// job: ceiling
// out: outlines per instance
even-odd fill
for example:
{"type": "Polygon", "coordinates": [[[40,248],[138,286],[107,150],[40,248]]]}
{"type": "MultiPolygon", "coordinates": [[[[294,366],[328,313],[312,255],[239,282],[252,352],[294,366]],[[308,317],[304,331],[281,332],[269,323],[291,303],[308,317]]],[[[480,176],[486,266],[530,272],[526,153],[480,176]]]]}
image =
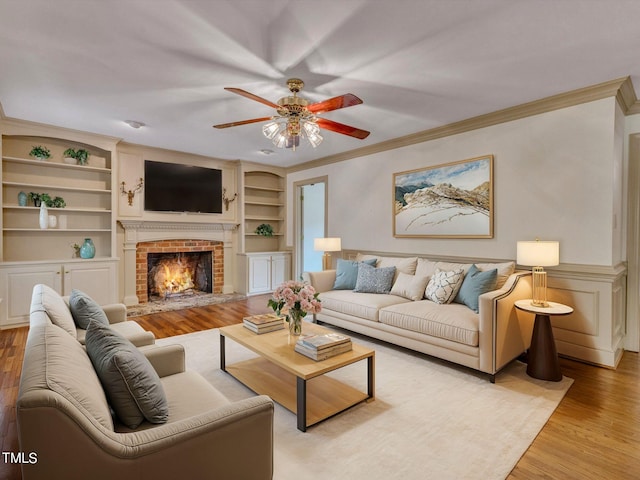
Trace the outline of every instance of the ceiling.
{"type": "Polygon", "coordinates": [[[228,159],[240,159],[288,167],[557,94],[630,75],[635,86],[640,85],[640,0],[139,0],[0,0],[0,103],[6,116],[118,137],[128,142],[228,159]],[[272,101],[287,95],[286,78],[300,77],[306,84],[302,95],[314,102],[350,92],[360,97],[365,104],[323,114],[325,118],[372,131],[364,141],[325,130],[323,143],[315,149],[279,150],[262,135],[260,122],[218,131],[211,125],[272,115],[272,108],[223,90],[235,86],[272,101]],[[147,125],[135,130],[122,121],[134,119],[147,125]],[[264,149],[274,150],[269,156],[260,151],[264,149]]]}

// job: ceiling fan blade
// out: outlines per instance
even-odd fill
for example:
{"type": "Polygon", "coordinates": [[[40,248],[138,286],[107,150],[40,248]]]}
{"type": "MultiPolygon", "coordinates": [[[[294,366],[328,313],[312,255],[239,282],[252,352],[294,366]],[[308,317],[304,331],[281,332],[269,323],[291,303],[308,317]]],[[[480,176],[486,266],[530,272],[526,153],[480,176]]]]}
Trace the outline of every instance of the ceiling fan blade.
{"type": "Polygon", "coordinates": [[[237,94],[264,104],[277,109],[280,108],[277,104],[263,98],[241,89],[237,88],[229,87],[225,87],[225,89],[233,93],[237,94]]]}
{"type": "Polygon", "coordinates": [[[220,129],[232,127],[242,125],[260,122],[271,120],[272,117],[261,117],[263,118],[258,118],[247,120],[228,123],[215,125],[212,127],[220,129]]]}
{"type": "Polygon", "coordinates": [[[360,139],[364,139],[369,136],[370,132],[365,130],[360,129],[340,123],[336,122],[327,119],[321,118],[317,118],[317,125],[321,128],[354,137],[360,139]]]}
{"type": "Polygon", "coordinates": [[[361,104],[364,102],[361,99],[350,93],[312,104],[307,107],[310,112],[317,114],[361,104]]]}

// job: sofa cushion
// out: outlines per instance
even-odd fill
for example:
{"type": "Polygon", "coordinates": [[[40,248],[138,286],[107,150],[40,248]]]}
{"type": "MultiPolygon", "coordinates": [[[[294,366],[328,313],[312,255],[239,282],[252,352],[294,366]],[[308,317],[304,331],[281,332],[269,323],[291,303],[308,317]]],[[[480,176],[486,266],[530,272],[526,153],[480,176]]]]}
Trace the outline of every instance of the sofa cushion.
{"type": "Polygon", "coordinates": [[[494,290],[497,282],[497,269],[494,269],[482,272],[473,264],[467,273],[457,294],[453,301],[467,306],[475,312],[479,312],[479,296],[484,293],[494,290]]]}
{"type": "Polygon", "coordinates": [[[380,268],[373,267],[362,262],[358,267],[358,274],[354,292],[384,294],[390,291],[392,286],[396,270],[395,266],[380,268]]]}
{"type": "Polygon", "coordinates": [[[42,394],[43,389],[47,388],[63,397],[92,422],[96,422],[109,430],[113,430],[112,416],[105,394],[90,360],[82,346],[76,340],[60,327],[49,324],[32,325],[29,332],[22,369],[18,407],[39,407],[45,405],[50,406],[51,398],[42,394]],[[33,392],[39,395],[29,395],[33,392]]]}
{"type": "Polygon", "coordinates": [[[429,277],[420,277],[416,275],[411,275],[400,272],[389,294],[400,296],[414,301],[421,300],[424,296],[426,287],[429,281],[429,277]]]}
{"type": "Polygon", "coordinates": [[[421,301],[392,305],[381,309],[379,315],[380,323],[416,332],[470,346],[477,347],[479,343],[479,316],[467,307],[459,304],[438,304],[425,299],[421,301]]]}
{"type": "Polygon", "coordinates": [[[376,322],[378,321],[378,313],[381,308],[400,303],[408,303],[410,300],[394,295],[385,295],[365,293],[358,293],[346,290],[333,290],[331,291],[322,293],[321,297],[322,301],[323,312],[331,311],[364,319],[376,322]]]}
{"type": "Polygon", "coordinates": [[[430,279],[433,275],[437,267],[437,262],[433,261],[423,258],[418,258],[417,262],[416,267],[415,275],[422,277],[426,277],[430,279]]]}
{"type": "Polygon", "coordinates": [[[89,296],[85,293],[77,289],[73,289],[69,298],[69,307],[76,325],[82,329],[86,329],[92,320],[96,321],[105,325],[109,325],[109,321],[101,307],[89,296]]]}
{"type": "Polygon", "coordinates": [[[458,269],[445,271],[437,269],[431,278],[425,292],[425,297],[428,299],[440,304],[447,304],[452,302],[456,295],[462,283],[464,275],[464,271],[463,267],[458,269]]]}
{"type": "Polygon", "coordinates": [[[87,352],[101,381],[111,405],[119,419],[130,428],[136,428],[145,418],[152,423],[163,423],[167,421],[169,412],[166,397],[160,379],[147,358],[130,342],[106,325],[93,321],[88,326],[85,339],[87,352]]]}
{"type": "Polygon", "coordinates": [[[495,289],[500,289],[505,283],[509,276],[513,274],[515,270],[515,262],[511,261],[512,262],[494,263],[475,263],[476,267],[481,271],[486,271],[494,269],[497,269],[497,279],[495,289]]]}
{"type": "MultiPolygon", "coordinates": [[[[338,259],[336,269],[336,277],[333,288],[334,290],[343,289],[353,290],[356,285],[358,273],[358,269],[359,261],[353,261],[338,259]]],[[[376,258],[372,259],[364,260],[363,263],[374,266],[376,262],[376,258]]]]}
{"type": "Polygon", "coordinates": [[[31,312],[42,309],[46,312],[52,323],[70,334],[74,338],[76,338],[76,327],[71,313],[63,298],[57,292],[47,285],[39,284],[34,287],[31,306],[31,312]]]}

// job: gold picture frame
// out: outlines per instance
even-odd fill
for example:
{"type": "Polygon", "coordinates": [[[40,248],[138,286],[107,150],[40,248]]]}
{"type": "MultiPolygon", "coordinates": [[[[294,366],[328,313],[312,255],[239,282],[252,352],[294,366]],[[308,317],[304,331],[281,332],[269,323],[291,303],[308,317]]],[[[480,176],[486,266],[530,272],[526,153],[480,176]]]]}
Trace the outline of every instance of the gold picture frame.
{"type": "Polygon", "coordinates": [[[393,237],[443,238],[493,238],[493,154],[464,160],[402,172],[393,174],[393,237]]]}

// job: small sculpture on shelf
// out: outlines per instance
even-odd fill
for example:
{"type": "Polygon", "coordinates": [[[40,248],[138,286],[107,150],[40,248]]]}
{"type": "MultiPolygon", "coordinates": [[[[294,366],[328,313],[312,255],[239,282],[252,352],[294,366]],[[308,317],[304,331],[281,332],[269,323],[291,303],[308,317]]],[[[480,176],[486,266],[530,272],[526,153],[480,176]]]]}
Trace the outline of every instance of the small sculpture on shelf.
{"type": "Polygon", "coordinates": [[[70,247],[72,248],[74,252],[72,258],[80,258],[80,250],[81,246],[77,243],[70,243],[70,247]]]}
{"type": "Polygon", "coordinates": [[[132,189],[126,190],[126,186],[124,181],[121,182],[121,190],[120,190],[122,195],[126,195],[128,200],[128,205],[131,206],[133,205],[133,201],[136,193],[142,190],[143,186],[143,178],[141,177],[137,185],[132,189]]]}

